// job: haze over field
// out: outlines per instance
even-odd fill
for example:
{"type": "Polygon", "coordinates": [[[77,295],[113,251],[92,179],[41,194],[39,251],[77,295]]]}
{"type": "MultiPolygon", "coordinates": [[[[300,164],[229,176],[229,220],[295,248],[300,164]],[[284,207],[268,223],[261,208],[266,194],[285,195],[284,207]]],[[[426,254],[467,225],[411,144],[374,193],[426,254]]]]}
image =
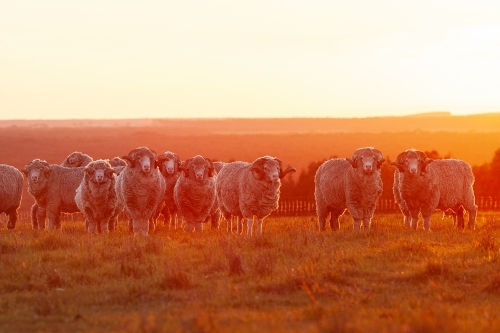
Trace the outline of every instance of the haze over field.
{"type": "Polygon", "coordinates": [[[498,16],[500,5],[499,1],[391,1],[286,1],[209,1],[115,1],[105,2],[92,0],[84,2],[49,1],[11,1],[0,4],[0,69],[1,119],[178,118],[237,117],[366,117],[446,110],[457,115],[500,111],[500,27],[498,16]]]}

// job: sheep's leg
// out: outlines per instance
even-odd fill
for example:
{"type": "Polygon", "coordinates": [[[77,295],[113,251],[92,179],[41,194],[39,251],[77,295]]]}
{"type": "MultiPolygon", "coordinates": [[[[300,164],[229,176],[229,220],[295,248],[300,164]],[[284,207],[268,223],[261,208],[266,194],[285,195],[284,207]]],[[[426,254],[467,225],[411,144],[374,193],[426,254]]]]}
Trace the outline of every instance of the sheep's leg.
{"type": "Polygon", "coordinates": [[[251,217],[246,219],[247,221],[247,234],[248,236],[252,236],[253,219],[253,217],[251,217]]]}
{"type": "Polygon", "coordinates": [[[412,209],[414,210],[410,210],[410,216],[411,220],[410,227],[415,230],[416,229],[417,229],[418,222],[418,218],[419,210],[417,209],[412,209]]]}
{"type": "Polygon", "coordinates": [[[457,217],[457,228],[464,229],[464,223],[465,225],[464,216],[464,210],[462,206],[460,206],[455,210],[457,217]]]}
{"type": "Polygon", "coordinates": [[[370,229],[371,223],[371,218],[369,217],[364,217],[363,220],[363,228],[366,232],[367,231],[370,229]]]}
{"type": "Polygon", "coordinates": [[[148,229],[150,233],[154,233],[156,228],[156,221],[153,217],[148,220],[148,229]]]}
{"type": "Polygon", "coordinates": [[[134,219],[132,223],[133,223],[133,228],[134,236],[148,236],[149,220],[147,219],[134,219]]]}
{"type": "Polygon", "coordinates": [[[355,230],[360,230],[361,224],[362,223],[362,219],[354,219],[353,228],[355,230]]]}
{"type": "Polygon", "coordinates": [[[187,221],[184,227],[184,231],[187,232],[193,232],[195,228],[195,227],[194,223],[188,222],[187,221]]]}
{"type": "Polygon", "coordinates": [[[198,223],[194,223],[194,228],[195,232],[202,232],[203,230],[203,223],[197,222],[198,223]]]}
{"type": "Polygon", "coordinates": [[[256,219],[256,223],[257,223],[256,227],[257,229],[257,233],[258,235],[262,235],[262,227],[263,219],[256,219]]]}
{"type": "Polygon", "coordinates": [[[48,225],[48,230],[57,230],[61,228],[60,220],[60,216],[59,209],[55,209],[55,213],[51,211],[47,211],[48,225]]]}
{"type": "Polygon", "coordinates": [[[226,214],[224,217],[227,222],[227,233],[230,234],[231,234],[232,230],[232,222],[233,218],[230,214],[227,218],[226,214]]]}
{"type": "Polygon", "coordinates": [[[411,224],[411,217],[408,213],[408,215],[404,215],[404,227],[409,228],[411,224]]]}
{"type": "Polygon", "coordinates": [[[476,209],[468,211],[469,215],[468,225],[468,229],[473,230],[475,229],[475,223],[477,212],[477,207],[476,209]]]}
{"type": "Polygon", "coordinates": [[[16,223],[18,217],[18,213],[16,208],[14,208],[7,212],[6,213],[9,217],[7,225],[7,227],[10,231],[11,230],[15,229],[16,223]]]}
{"type": "Polygon", "coordinates": [[[31,216],[32,228],[34,229],[38,229],[37,212],[38,208],[39,208],[37,204],[35,203],[31,208],[31,216]]]}
{"type": "Polygon", "coordinates": [[[183,219],[182,215],[178,212],[176,214],[172,214],[175,215],[175,223],[174,228],[176,229],[180,229],[182,225],[182,219],[183,219]]]}
{"type": "Polygon", "coordinates": [[[89,234],[94,234],[98,233],[98,228],[97,224],[98,222],[96,220],[92,219],[87,219],[87,230],[89,234]]]}
{"type": "MultiPolygon", "coordinates": [[[[317,207],[318,222],[319,230],[321,231],[325,231],[326,224],[326,220],[328,216],[330,213],[326,204],[318,204],[317,207]]],[[[333,217],[333,211],[332,213],[332,217],[330,220],[330,225],[331,225],[333,217]]]]}
{"type": "Polygon", "coordinates": [[[430,230],[431,220],[431,215],[434,210],[435,212],[435,207],[433,208],[424,208],[426,207],[422,208],[421,212],[423,220],[423,224],[424,230],[428,231],[430,230]]]}
{"type": "Polygon", "coordinates": [[[219,229],[220,213],[220,211],[216,210],[218,211],[211,215],[211,225],[212,229],[219,229]]]}
{"type": "Polygon", "coordinates": [[[98,224],[99,228],[98,232],[101,233],[109,233],[109,220],[103,220],[98,224]]]}
{"type": "Polygon", "coordinates": [[[243,229],[243,220],[244,218],[240,216],[238,216],[237,219],[237,234],[240,235],[242,233],[243,229]]]}
{"type": "MultiPolygon", "coordinates": [[[[339,220],[340,215],[338,213],[334,213],[332,210],[331,214],[330,221],[329,220],[330,228],[333,230],[331,231],[336,231],[340,229],[339,220]]],[[[324,231],[324,228],[323,229],[324,231]]]]}

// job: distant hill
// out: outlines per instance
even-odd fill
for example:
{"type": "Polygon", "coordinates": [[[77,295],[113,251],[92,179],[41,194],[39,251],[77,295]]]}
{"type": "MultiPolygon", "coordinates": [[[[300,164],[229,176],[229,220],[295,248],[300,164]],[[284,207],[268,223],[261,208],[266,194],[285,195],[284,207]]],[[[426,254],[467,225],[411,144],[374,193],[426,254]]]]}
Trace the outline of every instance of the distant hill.
{"type": "Polygon", "coordinates": [[[177,119],[173,118],[151,119],[112,119],[96,120],[92,119],[84,120],[6,120],[0,121],[0,128],[13,127],[47,128],[60,127],[72,128],[93,127],[127,127],[131,128],[150,127],[157,127],[176,135],[221,134],[278,133],[355,133],[359,132],[370,133],[419,131],[438,132],[500,132],[500,113],[493,113],[476,115],[456,116],[452,115],[448,112],[433,112],[407,116],[395,117],[345,118],[242,118],[192,119],[177,119]]]}

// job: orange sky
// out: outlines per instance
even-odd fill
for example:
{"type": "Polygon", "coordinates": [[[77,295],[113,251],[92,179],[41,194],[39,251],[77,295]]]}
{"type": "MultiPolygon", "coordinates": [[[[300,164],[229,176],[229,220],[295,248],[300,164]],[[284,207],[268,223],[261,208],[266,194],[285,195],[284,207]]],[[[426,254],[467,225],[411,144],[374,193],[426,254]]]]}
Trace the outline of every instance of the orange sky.
{"type": "Polygon", "coordinates": [[[373,1],[369,0],[347,1],[91,1],[82,2],[62,1],[7,1],[0,6],[0,119],[211,117],[358,117],[407,114],[443,110],[458,114],[500,111],[500,3],[496,1],[373,1]]]}

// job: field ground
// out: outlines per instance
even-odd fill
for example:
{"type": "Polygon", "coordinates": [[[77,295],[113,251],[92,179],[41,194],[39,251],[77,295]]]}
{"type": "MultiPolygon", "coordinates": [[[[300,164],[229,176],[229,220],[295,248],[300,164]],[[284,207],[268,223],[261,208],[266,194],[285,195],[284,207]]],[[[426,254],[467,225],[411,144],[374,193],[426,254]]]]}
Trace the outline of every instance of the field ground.
{"type": "Polygon", "coordinates": [[[431,232],[413,231],[403,228],[401,215],[376,215],[370,232],[353,232],[351,219],[345,216],[339,232],[317,232],[315,217],[269,218],[264,223],[264,236],[251,238],[227,234],[223,231],[208,230],[200,234],[188,234],[163,228],[147,238],[135,238],[127,232],[124,222],[120,223],[118,231],[112,234],[92,236],[85,233],[82,221],[64,223],[61,232],[39,232],[31,230],[28,221],[19,222],[15,231],[6,231],[5,216],[1,216],[0,232],[0,332],[307,332],[500,332],[500,213],[479,213],[476,231],[456,230],[449,219],[442,221],[440,215],[435,214],[431,232]]]}

